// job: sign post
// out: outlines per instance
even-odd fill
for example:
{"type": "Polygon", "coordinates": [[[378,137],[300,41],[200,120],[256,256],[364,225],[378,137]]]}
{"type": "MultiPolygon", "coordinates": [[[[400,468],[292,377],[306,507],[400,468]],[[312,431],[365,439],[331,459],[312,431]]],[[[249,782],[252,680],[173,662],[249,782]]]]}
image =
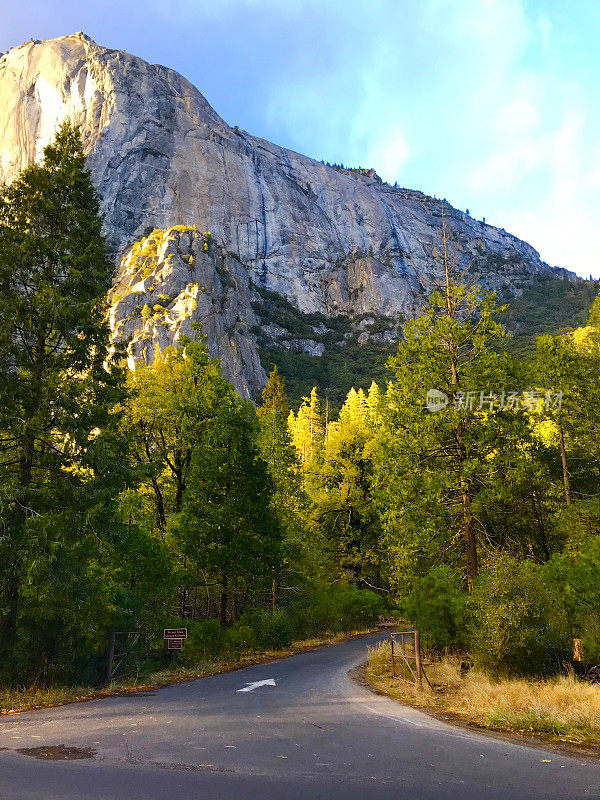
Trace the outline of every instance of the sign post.
{"type": "Polygon", "coordinates": [[[182,650],[183,646],[183,642],[187,637],[187,628],[174,628],[170,629],[164,629],[163,638],[166,642],[168,651],[182,650]]]}
{"type": "Polygon", "coordinates": [[[164,629],[163,637],[165,640],[174,639],[182,639],[182,640],[187,638],[187,628],[180,628],[176,629],[174,628],[172,629],[164,629]]]}

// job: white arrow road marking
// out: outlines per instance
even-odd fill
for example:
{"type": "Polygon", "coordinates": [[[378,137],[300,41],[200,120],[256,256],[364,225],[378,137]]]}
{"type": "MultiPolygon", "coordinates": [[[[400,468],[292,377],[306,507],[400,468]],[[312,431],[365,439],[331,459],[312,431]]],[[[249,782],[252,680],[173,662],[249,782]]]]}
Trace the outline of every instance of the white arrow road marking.
{"type": "Polygon", "coordinates": [[[248,683],[245,687],[237,690],[237,692],[248,692],[252,691],[257,688],[263,686],[276,686],[275,680],[271,678],[271,679],[248,683]]]}

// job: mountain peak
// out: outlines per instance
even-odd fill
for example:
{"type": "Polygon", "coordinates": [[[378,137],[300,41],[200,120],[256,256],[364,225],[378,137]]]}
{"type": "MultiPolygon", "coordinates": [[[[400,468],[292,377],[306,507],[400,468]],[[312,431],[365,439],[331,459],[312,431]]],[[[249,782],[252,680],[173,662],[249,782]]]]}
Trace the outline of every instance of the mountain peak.
{"type": "MultiPolygon", "coordinates": [[[[209,231],[243,270],[250,285],[282,298],[299,313],[394,320],[412,316],[440,277],[442,264],[442,202],[414,190],[398,189],[381,182],[374,170],[331,167],[228,126],[190,82],[173,70],[154,65],[125,52],[103,48],[81,31],[70,36],[29,43],[7,53],[0,63],[0,104],[4,117],[0,132],[0,180],[10,181],[31,161],[39,158],[64,118],[80,125],[93,181],[100,195],[106,233],[117,258],[152,229],[167,230],[183,225],[209,231]]],[[[534,248],[510,234],[472,218],[444,203],[446,221],[459,270],[504,296],[518,294],[540,276],[563,275],[542,262],[534,248]]],[[[274,330],[284,328],[278,323],[269,327],[284,343],[300,339],[274,330]]],[[[161,281],[162,267],[157,264],[156,281],[161,281]]]]}

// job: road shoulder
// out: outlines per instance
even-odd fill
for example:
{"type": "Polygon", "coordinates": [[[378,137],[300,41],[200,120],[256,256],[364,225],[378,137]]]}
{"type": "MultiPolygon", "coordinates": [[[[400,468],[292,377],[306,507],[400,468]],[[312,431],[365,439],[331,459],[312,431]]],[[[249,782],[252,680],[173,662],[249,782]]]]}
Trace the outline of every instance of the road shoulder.
{"type": "Polygon", "coordinates": [[[459,714],[439,709],[432,706],[403,703],[371,683],[367,678],[367,661],[352,668],[348,674],[352,681],[377,696],[384,697],[393,702],[400,708],[404,708],[419,712],[433,720],[451,725],[456,728],[461,729],[490,738],[504,741],[548,752],[568,755],[573,757],[590,759],[596,761],[600,760],[600,743],[595,747],[588,745],[546,739],[541,735],[527,735],[508,730],[483,726],[459,714]]]}

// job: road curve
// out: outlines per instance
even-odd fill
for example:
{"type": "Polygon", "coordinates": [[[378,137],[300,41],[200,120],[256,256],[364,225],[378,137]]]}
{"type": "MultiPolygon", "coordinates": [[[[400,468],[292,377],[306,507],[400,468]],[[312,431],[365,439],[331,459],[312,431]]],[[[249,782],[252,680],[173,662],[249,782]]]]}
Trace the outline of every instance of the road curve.
{"type": "Polygon", "coordinates": [[[0,718],[0,763],[0,800],[280,800],[294,798],[333,800],[545,800],[600,798],[600,763],[589,759],[568,757],[483,736],[448,725],[368,691],[349,678],[348,671],[366,658],[366,648],[383,637],[382,633],[273,662],[162,689],[158,692],[116,697],[0,718]],[[96,754],[80,760],[44,760],[19,751],[59,744],[96,754]],[[275,681],[240,693],[249,683],[275,681]]]}

